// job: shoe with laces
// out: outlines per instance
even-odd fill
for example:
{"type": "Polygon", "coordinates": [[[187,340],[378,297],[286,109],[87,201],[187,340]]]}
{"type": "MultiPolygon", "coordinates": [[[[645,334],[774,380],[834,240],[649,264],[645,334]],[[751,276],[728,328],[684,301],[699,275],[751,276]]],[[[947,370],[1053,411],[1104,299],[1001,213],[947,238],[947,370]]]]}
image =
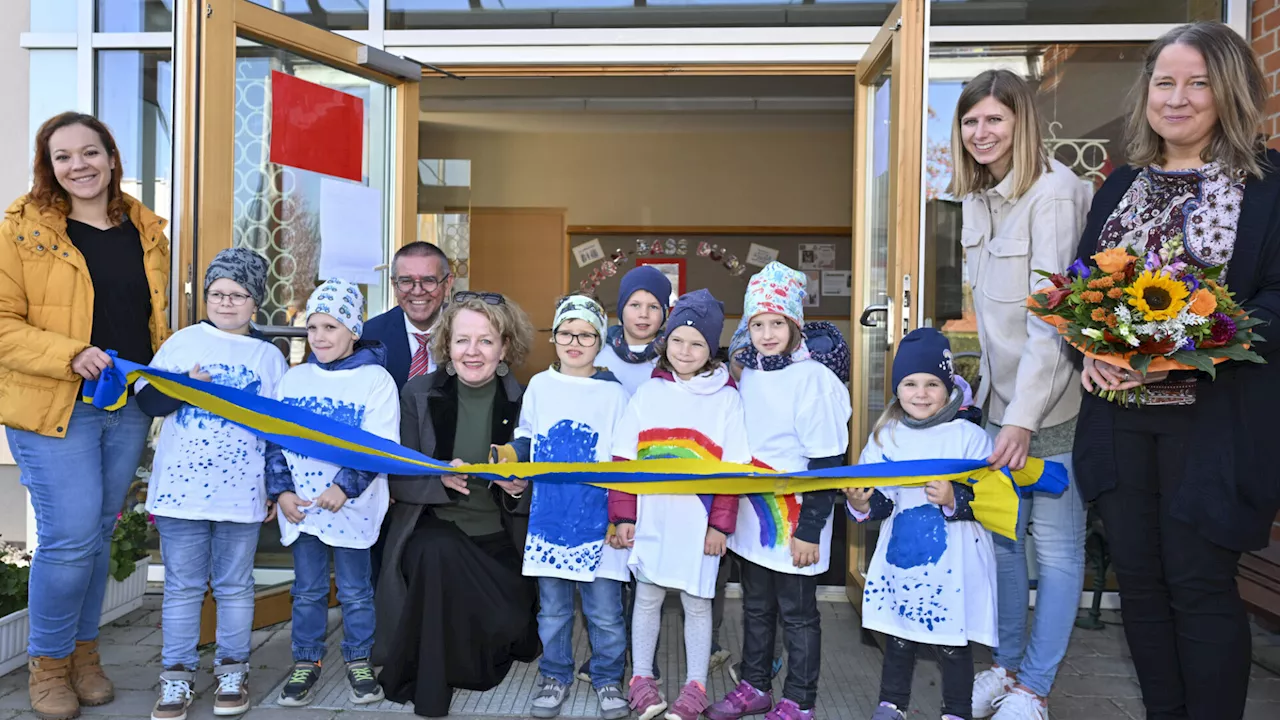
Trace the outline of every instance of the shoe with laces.
{"type": "Polygon", "coordinates": [[[710,704],[703,686],[699,682],[691,681],[684,685],[676,701],[668,710],[665,716],[665,720],[697,720],[710,704]]]}
{"type": "Polygon", "coordinates": [[[1015,686],[1011,692],[997,699],[993,704],[997,711],[991,720],[1048,720],[1048,714],[1047,705],[1037,696],[1021,687],[1015,686]]]}
{"type": "Polygon", "coordinates": [[[619,685],[611,684],[596,689],[597,696],[600,709],[600,715],[603,720],[620,720],[630,715],[630,707],[619,685]]]}
{"type": "Polygon", "coordinates": [[[710,707],[704,712],[705,716],[711,720],[738,720],[743,717],[763,714],[772,709],[773,703],[771,693],[763,692],[746,682],[741,682],[721,700],[710,707]]]}
{"type": "Polygon", "coordinates": [[[558,716],[568,694],[569,686],[549,676],[541,676],[539,684],[539,688],[532,699],[530,711],[533,718],[553,718],[558,716]]]}
{"type": "Polygon", "coordinates": [[[814,716],[814,711],[812,708],[807,710],[800,708],[797,703],[789,699],[784,698],[765,716],[765,720],[813,720],[814,716]]]}
{"type": "Polygon", "coordinates": [[[896,705],[888,702],[880,702],[870,720],[905,720],[905,716],[903,712],[898,709],[896,705]]]}
{"type": "Polygon", "coordinates": [[[654,678],[649,677],[635,676],[630,683],[628,696],[630,708],[639,715],[639,720],[652,720],[662,714],[669,706],[663,698],[654,678]]]}
{"type": "Polygon", "coordinates": [[[160,676],[159,696],[154,706],[151,715],[152,720],[185,720],[188,708],[194,697],[193,686],[194,674],[181,666],[164,670],[160,676]]]}
{"type": "Polygon", "coordinates": [[[215,716],[235,716],[249,711],[250,703],[247,679],[249,667],[247,663],[242,663],[231,660],[225,660],[213,669],[218,683],[213,708],[215,716]]]}
{"type": "Polygon", "coordinates": [[[321,675],[321,662],[297,661],[294,665],[277,701],[279,705],[287,707],[301,707],[309,704],[313,700],[312,692],[321,675]]]}
{"type": "Polygon", "coordinates": [[[1003,667],[995,666],[976,675],[974,681],[972,699],[972,714],[975,719],[989,718],[996,712],[993,704],[997,698],[1006,695],[1013,690],[1014,680],[1003,667]]]}
{"type": "Polygon", "coordinates": [[[384,699],[384,692],[378,681],[372,664],[366,659],[359,659],[347,663],[347,677],[350,687],[350,697],[352,702],[359,705],[375,703],[384,699]]]}

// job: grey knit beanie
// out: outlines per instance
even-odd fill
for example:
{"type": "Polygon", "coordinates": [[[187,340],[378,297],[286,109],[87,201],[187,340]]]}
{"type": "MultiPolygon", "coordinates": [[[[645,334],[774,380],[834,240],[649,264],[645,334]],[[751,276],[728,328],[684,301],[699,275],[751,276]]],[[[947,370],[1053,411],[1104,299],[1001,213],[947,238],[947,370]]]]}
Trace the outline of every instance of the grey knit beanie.
{"type": "Polygon", "coordinates": [[[224,278],[229,279],[244,287],[254,301],[255,305],[261,308],[265,299],[268,268],[267,260],[259,254],[247,248],[231,248],[219,252],[211,262],[205,274],[204,285],[206,290],[214,281],[224,278]]]}

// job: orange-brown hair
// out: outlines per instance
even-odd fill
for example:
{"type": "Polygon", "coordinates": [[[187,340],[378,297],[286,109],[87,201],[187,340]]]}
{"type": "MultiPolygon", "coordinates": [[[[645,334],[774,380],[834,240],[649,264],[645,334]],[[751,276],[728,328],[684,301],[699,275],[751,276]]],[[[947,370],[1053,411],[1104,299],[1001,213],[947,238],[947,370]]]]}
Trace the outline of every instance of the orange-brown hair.
{"type": "Polygon", "coordinates": [[[98,134],[105,152],[114,164],[107,190],[108,196],[107,216],[114,223],[122,223],[127,216],[128,210],[121,187],[122,163],[117,144],[107,127],[94,116],[75,112],[65,112],[49,119],[40,128],[36,136],[33,172],[33,186],[29,196],[41,210],[53,209],[64,215],[69,215],[71,211],[70,197],[55,176],[49,143],[52,135],[58,130],[71,125],[82,125],[98,134]]]}

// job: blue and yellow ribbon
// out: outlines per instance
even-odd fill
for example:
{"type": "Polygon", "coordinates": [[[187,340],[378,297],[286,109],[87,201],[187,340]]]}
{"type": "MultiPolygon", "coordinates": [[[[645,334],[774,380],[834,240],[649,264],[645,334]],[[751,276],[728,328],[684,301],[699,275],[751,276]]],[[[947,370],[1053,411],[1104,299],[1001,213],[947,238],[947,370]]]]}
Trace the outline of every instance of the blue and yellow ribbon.
{"type": "Polygon", "coordinates": [[[408,449],[395,442],[298,407],[241,390],[202,381],[116,358],[113,367],[105,370],[98,381],[85,381],[83,400],[103,409],[117,409],[125,403],[127,387],[142,377],[166,395],[222,417],[296,453],[357,470],[408,476],[467,474],[490,480],[524,479],[547,483],[586,484],[638,494],[787,494],[852,487],[919,486],[935,480],[966,482],[973,487],[975,497],[971,504],[976,518],[992,532],[1011,538],[1015,536],[1021,490],[1060,493],[1068,486],[1065,466],[1031,458],[1024,469],[1014,472],[993,470],[981,461],[948,459],[890,462],[783,473],[756,466],[699,459],[661,459],[607,463],[514,463],[453,466],[408,449]]]}

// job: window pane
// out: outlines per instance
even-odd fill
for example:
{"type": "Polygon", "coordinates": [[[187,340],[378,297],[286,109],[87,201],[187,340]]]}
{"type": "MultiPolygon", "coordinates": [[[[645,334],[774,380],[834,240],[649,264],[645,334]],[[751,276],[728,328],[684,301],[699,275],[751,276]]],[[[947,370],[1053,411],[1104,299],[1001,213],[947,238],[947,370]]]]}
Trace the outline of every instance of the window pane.
{"type": "Polygon", "coordinates": [[[1005,0],[934,0],[932,7],[932,22],[937,25],[1070,24],[1107,23],[1182,23],[1201,20],[1224,20],[1224,0],[1123,0],[1024,0],[1020,2],[1005,0]]]}
{"type": "Polygon", "coordinates": [[[605,27],[754,26],[761,27],[795,25],[880,25],[895,4],[890,0],[841,0],[829,3],[813,0],[481,0],[387,0],[387,29],[461,28],[473,27],[496,28],[605,27]]]}
{"type": "Polygon", "coordinates": [[[163,217],[169,218],[171,209],[172,91],[173,87],[172,64],[169,49],[157,50],[121,50],[99,51],[97,58],[97,115],[110,129],[118,144],[123,164],[123,189],[163,217]]]}
{"type": "MultiPolygon", "coordinates": [[[[28,152],[32,152],[35,136],[42,124],[51,117],[66,111],[77,109],[76,64],[76,50],[54,50],[32,49],[29,54],[29,76],[30,80],[28,152]]],[[[27,170],[28,174],[31,170],[29,162],[27,170]]]]}
{"type": "Polygon", "coordinates": [[[249,0],[254,3],[283,13],[314,26],[333,31],[350,30],[365,30],[369,29],[368,14],[368,0],[249,0]]]}
{"type": "Polygon", "coordinates": [[[170,32],[173,28],[173,0],[97,0],[96,29],[100,32],[170,32]]]}
{"type": "Polygon", "coordinates": [[[30,32],[75,32],[77,28],[77,0],[30,0],[30,32]]]}
{"type": "Polygon", "coordinates": [[[1070,168],[1083,181],[1098,186],[1114,168],[1126,163],[1124,128],[1129,106],[1128,93],[1140,70],[1145,44],[1057,44],[987,48],[936,48],[930,62],[926,157],[925,288],[924,321],[942,329],[951,339],[957,371],[972,383],[977,380],[979,351],[973,301],[968,282],[968,269],[961,243],[962,204],[946,192],[953,169],[950,135],[957,101],[966,82],[987,69],[1009,69],[1025,77],[1033,87],[1046,145],[1052,156],[1070,168]]]}

